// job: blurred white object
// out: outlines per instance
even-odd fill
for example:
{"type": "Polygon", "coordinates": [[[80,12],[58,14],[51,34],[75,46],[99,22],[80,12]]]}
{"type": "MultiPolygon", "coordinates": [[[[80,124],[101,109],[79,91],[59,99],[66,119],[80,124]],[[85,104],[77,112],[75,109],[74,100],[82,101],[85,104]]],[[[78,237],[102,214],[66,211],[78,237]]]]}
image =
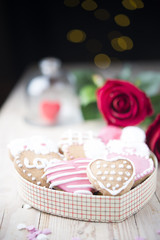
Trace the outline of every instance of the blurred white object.
{"type": "Polygon", "coordinates": [[[141,128],[133,126],[130,126],[126,127],[122,129],[122,133],[120,139],[127,142],[138,142],[136,143],[141,142],[139,143],[145,142],[146,136],[144,130],[141,129],[141,128]]]}

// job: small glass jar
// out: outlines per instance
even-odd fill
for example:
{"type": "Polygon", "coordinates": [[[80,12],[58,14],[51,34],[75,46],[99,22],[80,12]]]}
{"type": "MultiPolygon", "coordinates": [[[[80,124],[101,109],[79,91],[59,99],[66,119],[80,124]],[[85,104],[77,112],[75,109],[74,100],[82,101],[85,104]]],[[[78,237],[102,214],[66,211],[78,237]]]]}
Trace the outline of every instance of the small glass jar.
{"type": "Polygon", "coordinates": [[[72,86],[67,80],[66,75],[62,69],[62,64],[60,60],[56,58],[45,58],[38,63],[39,73],[28,81],[26,88],[26,95],[27,113],[25,118],[28,123],[39,125],[43,125],[45,126],[57,124],[57,125],[77,123],[82,121],[82,117],[79,105],[79,101],[72,86]]]}

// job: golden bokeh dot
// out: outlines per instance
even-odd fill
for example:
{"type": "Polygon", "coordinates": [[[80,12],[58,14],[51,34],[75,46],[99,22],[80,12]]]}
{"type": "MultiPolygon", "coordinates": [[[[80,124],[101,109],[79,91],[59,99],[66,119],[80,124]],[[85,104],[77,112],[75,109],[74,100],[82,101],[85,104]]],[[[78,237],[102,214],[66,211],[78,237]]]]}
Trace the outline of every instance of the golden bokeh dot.
{"type": "Polygon", "coordinates": [[[67,34],[67,39],[72,42],[77,43],[83,42],[86,38],[86,35],[84,31],[77,29],[76,29],[69,31],[67,34]]]}
{"type": "Polygon", "coordinates": [[[115,21],[117,25],[124,27],[131,25],[130,24],[130,19],[128,18],[129,17],[123,14],[119,14],[114,17],[114,21],[115,21]]]}
{"type": "Polygon", "coordinates": [[[122,4],[126,9],[131,10],[136,10],[137,6],[134,0],[123,0],[122,3],[122,4]]]}
{"type": "Polygon", "coordinates": [[[143,8],[144,6],[144,5],[143,1],[139,0],[134,0],[135,3],[137,8],[143,8]]]}
{"type": "Polygon", "coordinates": [[[96,2],[93,0],[86,0],[84,1],[83,1],[81,5],[83,9],[88,10],[86,11],[91,11],[95,10],[98,6],[96,2]]]}
{"type": "Polygon", "coordinates": [[[94,13],[95,17],[100,20],[104,21],[109,19],[110,17],[110,13],[105,9],[97,9],[94,13]]]}
{"type": "Polygon", "coordinates": [[[132,39],[127,36],[120,36],[122,37],[115,38],[111,40],[111,44],[113,48],[117,51],[122,52],[127,50],[131,50],[133,47],[133,43],[132,39]]]}
{"type": "Polygon", "coordinates": [[[105,54],[100,53],[102,54],[97,54],[94,58],[94,62],[96,66],[102,69],[105,69],[109,67],[111,63],[111,60],[109,56],[105,54]]]}
{"type": "Polygon", "coordinates": [[[119,52],[123,52],[125,50],[119,45],[118,40],[120,38],[114,38],[111,40],[111,44],[113,48],[113,49],[119,52]]]}
{"type": "Polygon", "coordinates": [[[133,42],[131,38],[127,36],[122,36],[121,38],[120,36],[121,42],[122,44],[122,41],[125,41],[127,45],[126,51],[127,50],[131,50],[133,47],[133,42]]]}
{"type": "Polygon", "coordinates": [[[64,0],[64,4],[68,7],[73,7],[77,6],[80,2],[80,0],[64,0]]]}
{"type": "Polygon", "coordinates": [[[86,47],[89,52],[93,53],[97,53],[101,51],[102,47],[102,43],[96,39],[89,39],[86,43],[86,47]]]}

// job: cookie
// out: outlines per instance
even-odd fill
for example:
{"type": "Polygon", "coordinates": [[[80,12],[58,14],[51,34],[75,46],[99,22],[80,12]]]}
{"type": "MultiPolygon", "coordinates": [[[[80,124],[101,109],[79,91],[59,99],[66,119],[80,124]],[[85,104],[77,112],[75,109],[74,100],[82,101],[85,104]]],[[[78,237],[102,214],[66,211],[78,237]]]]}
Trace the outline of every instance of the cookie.
{"type": "Polygon", "coordinates": [[[24,151],[28,143],[28,139],[22,138],[18,138],[20,139],[15,139],[10,142],[7,147],[8,147],[10,159],[11,159],[13,162],[16,157],[17,156],[23,151],[24,151]]]}
{"type": "Polygon", "coordinates": [[[109,140],[114,139],[120,139],[121,133],[122,133],[122,129],[119,127],[109,125],[107,126],[102,129],[101,130],[98,136],[106,145],[109,141],[109,140]]]}
{"type": "Polygon", "coordinates": [[[91,195],[95,190],[89,181],[86,173],[86,169],[90,161],[89,159],[84,159],[80,158],[82,159],[77,159],[69,161],[62,161],[57,163],[49,164],[45,169],[45,174],[42,176],[45,177],[47,176],[47,181],[50,185],[49,188],[59,189],[64,191],[73,193],[78,194],[86,194],[91,195]]]}
{"type": "Polygon", "coordinates": [[[139,142],[141,143],[145,142],[146,136],[145,131],[142,129],[138,127],[133,126],[130,126],[123,128],[122,131],[120,138],[122,141],[131,142],[137,142],[135,143],[139,142]]]}
{"type": "Polygon", "coordinates": [[[154,166],[153,161],[150,157],[150,151],[147,145],[143,142],[137,142],[139,143],[133,142],[129,142],[118,140],[112,140],[106,145],[107,151],[107,157],[108,159],[119,156],[130,159],[133,163],[135,167],[135,180],[134,187],[141,183],[142,182],[149,176],[150,176],[154,169],[154,166]]]}
{"type": "Polygon", "coordinates": [[[135,174],[135,169],[133,164],[129,159],[117,157],[109,160],[110,161],[101,159],[91,161],[88,166],[87,169],[87,174],[90,181],[93,186],[100,192],[104,195],[111,196],[118,196],[123,194],[129,191],[132,187],[134,182],[135,174]]]}
{"type": "MultiPolygon", "coordinates": [[[[48,163],[62,160],[62,156],[58,153],[58,149],[55,144],[51,141],[45,138],[36,136],[38,137],[32,137],[28,139],[27,139],[20,144],[20,147],[16,145],[17,149],[18,150],[14,152],[14,165],[18,173],[24,178],[30,182],[31,182],[38,185],[48,187],[48,182],[47,184],[46,178],[41,178],[44,173],[44,169],[47,165],[48,163]],[[23,143],[25,143],[24,147],[23,143]]],[[[19,140],[14,142],[15,143],[19,143],[20,139],[19,140]]],[[[11,151],[13,154],[13,150],[11,147],[11,151]]],[[[13,147],[14,143],[10,145],[13,147]]]]}
{"type": "Polygon", "coordinates": [[[88,158],[94,160],[92,159],[101,158],[105,158],[106,156],[105,144],[90,131],[85,133],[68,131],[59,142],[60,152],[63,152],[66,159],[67,160],[71,160],[79,158],[88,158]]]}

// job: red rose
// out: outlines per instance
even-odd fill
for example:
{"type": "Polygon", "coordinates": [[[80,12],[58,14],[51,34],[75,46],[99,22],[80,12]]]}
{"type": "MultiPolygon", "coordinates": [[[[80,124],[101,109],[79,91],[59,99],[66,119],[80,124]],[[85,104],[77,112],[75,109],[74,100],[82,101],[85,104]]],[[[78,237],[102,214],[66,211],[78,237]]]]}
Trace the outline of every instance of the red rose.
{"type": "Polygon", "coordinates": [[[141,122],[145,119],[145,118],[153,113],[152,107],[149,99],[144,92],[140,90],[135,86],[131,83],[123,80],[109,79],[103,87],[98,90],[97,95],[97,101],[98,107],[100,111],[101,112],[108,123],[108,124],[122,127],[139,124],[141,122]]]}
{"type": "Polygon", "coordinates": [[[150,148],[152,152],[154,152],[157,157],[157,158],[160,163],[160,113],[155,120],[148,128],[146,132],[146,142],[149,147],[150,148]]]}

